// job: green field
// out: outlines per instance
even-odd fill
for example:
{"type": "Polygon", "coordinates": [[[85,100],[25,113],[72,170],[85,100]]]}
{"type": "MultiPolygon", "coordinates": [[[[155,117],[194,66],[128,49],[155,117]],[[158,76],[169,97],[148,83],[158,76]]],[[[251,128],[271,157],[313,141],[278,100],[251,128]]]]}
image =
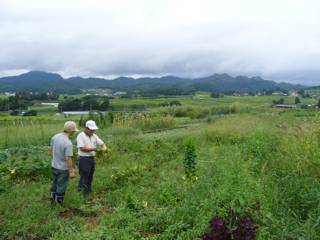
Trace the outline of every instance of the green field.
{"type": "MultiPolygon", "coordinates": [[[[52,206],[49,201],[50,175],[50,158],[48,144],[52,135],[60,131],[65,120],[64,116],[54,117],[48,114],[40,117],[0,117],[0,181],[0,239],[173,239],[201,239],[205,232],[214,231],[218,234],[222,234],[218,228],[209,228],[209,222],[215,217],[222,220],[232,233],[233,239],[320,239],[320,116],[318,110],[288,109],[271,109],[272,101],[280,98],[266,96],[210,98],[208,94],[200,93],[192,97],[145,99],[111,99],[111,106],[147,105],[147,113],[114,113],[112,122],[110,115],[96,116],[99,126],[104,126],[96,132],[108,145],[111,151],[97,159],[93,193],[86,198],[76,192],[78,177],[69,183],[64,206],[52,206]],[[179,100],[182,106],[158,107],[160,103],[179,100]],[[187,146],[194,146],[196,157],[190,157],[187,146]],[[250,224],[244,224],[238,219],[250,219],[250,224]],[[241,237],[235,230],[242,231],[241,237]],[[191,165],[186,159],[192,159],[191,165]],[[255,230],[250,230],[251,223],[255,230]]],[[[301,99],[303,104],[317,103],[316,99],[301,99]]],[[[285,97],[285,103],[294,103],[294,97],[285,97]]]]}

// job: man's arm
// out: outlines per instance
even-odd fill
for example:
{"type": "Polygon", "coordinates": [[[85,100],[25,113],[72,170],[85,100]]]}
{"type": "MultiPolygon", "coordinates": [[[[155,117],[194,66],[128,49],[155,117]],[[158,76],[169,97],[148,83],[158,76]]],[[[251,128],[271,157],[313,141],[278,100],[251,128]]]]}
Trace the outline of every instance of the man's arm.
{"type": "Polygon", "coordinates": [[[50,141],[50,153],[53,158],[53,137],[50,141]]]}
{"type": "Polygon", "coordinates": [[[82,147],[80,147],[80,150],[83,152],[89,152],[96,151],[96,148],[82,147]]]}
{"type": "Polygon", "coordinates": [[[67,157],[65,157],[65,158],[69,172],[69,174],[70,178],[74,178],[75,176],[75,169],[73,167],[73,162],[71,157],[69,156],[67,157]]]}
{"type": "Polygon", "coordinates": [[[66,162],[69,172],[69,176],[70,178],[74,178],[75,176],[75,169],[73,167],[73,163],[72,159],[73,153],[73,147],[71,142],[69,142],[66,147],[65,150],[65,158],[66,162]]]}

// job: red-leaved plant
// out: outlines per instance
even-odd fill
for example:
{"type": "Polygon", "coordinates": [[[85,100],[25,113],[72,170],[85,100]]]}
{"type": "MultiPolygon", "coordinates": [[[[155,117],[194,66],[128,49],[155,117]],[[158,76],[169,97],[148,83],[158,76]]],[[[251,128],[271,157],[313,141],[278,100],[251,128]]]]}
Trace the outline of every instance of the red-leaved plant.
{"type": "Polygon", "coordinates": [[[251,217],[247,216],[242,216],[235,214],[230,214],[227,222],[220,217],[216,215],[210,220],[209,225],[208,231],[201,236],[202,240],[256,240],[256,233],[257,227],[254,223],[251,217]]]}

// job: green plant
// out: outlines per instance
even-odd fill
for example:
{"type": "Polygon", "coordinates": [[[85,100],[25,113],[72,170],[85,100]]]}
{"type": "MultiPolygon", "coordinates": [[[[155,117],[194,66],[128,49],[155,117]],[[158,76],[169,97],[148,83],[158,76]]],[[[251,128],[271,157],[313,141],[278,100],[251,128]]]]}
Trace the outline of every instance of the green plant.
{"type": "Polygon", "coordinates": [[[196,160],[197,156],[194,142],[190,140],[186,143],[185,147],[184,166],[185,174],[187,179],[191,180],[196,178],[196,160]]]}
{"type": "Polygon", "coordinates": [[[0,185],[0,189],[4,190],[7,189],[8,183],[12,185],[15,181],[26,180],[28,181],[37,180],[50,177],[50,169],[51,161],[49,153],[49,149],[46,147],[31,147],[27,148],[12,148],[0,151],[0,178],[3,182],[2,187],[0,185]]]}
{"type": "MultiPolygon", "coordinates": [[[[81,117],[78,123],[80,127],[84,127],[86,122],[86,121],[91,120],[95,121],[97,125],[101,128],[105,128],[106,127],[112,123],[110,117],[109,113],[95,112],[89,112],[89,114],[87,115],[81,115],[81,117]]],[[[112,120],[113,122],[113,119],[112,120]]]]}

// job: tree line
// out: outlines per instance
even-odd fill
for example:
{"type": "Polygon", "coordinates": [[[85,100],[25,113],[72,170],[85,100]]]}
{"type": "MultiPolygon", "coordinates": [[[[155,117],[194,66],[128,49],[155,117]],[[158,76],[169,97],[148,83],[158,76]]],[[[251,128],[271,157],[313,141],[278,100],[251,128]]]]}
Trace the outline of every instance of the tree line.
{"type": "Polygon", "coordinates": [[[90,95],[82,98],[80,98],[70,97],[65,99],[59,103],[59,110],[64,111],[79,111],[83,110],[87,111],[88,110],[106,111],[109,109],[110,101],[109,103],[109,98],[104,96],[103,97],[99,96],[90,95]]]}
{"type": "Polygon", "coordinates": [[[60,97],[58,94],[49,92],[50,93],[43,93],[23,92],[18,92],[13,96],[11,96],[7,98],[4,98],[0,99],[0,111],[4,111],[17,110],[19,109],[22,110],[26,109],[34,104],[34,101],[37,101],[42,100],[40,101],[56,100],[60,97]]]}

